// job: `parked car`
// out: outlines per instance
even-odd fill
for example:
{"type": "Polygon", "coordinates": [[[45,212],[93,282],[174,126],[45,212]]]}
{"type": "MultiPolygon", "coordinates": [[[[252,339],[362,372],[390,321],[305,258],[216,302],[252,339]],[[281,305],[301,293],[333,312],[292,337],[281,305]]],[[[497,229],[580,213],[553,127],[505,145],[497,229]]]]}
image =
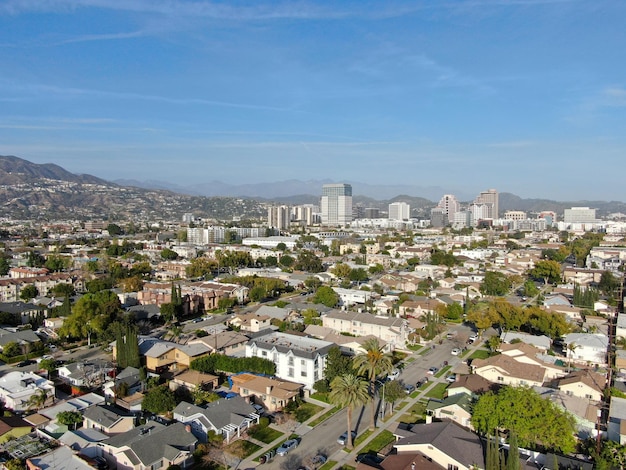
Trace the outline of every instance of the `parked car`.
{"type": "Polygon", "coordinates": [[[433,366],[434,367],[430,367],[427,372],[429,375],[433,375],[438,372],[439,369],[438,368],[433,366]]]}
{"type": "MultiPolygon", "coordinates": [[[[348,433],[347,431],[342,434],[341,434],[337,440],[337,443],[341,445],[346,445],[347,443],[348,437],[348,433]]],[[[355,431],[351,431],[352,438],[353,442],[355,438],[356,438],[357,434],[355,431]]]]}
{"type": "Polygon", "coordinates": [[[415,386],[411,384],[408,384],[404,385],[404,390],[406,394],[410,394],[415,390],[415,386]]]}
{"type": "Polygon", "coordinates": [[[478,337],[477,333],[473,333],[469,336],[469,340],[473,342],[477,340],[478,338],[478,337]]]}
{"type": "Polygon", "coordinates": [[[400,373],[400,370],[398,369],[394,369],[390,374],[389,372],[388,379],[391,380],[395,380],[399,377],[400,373]]]}
{"type": "Polygon", "coordinates": [[[452,383],[456,381],[457,379],[457,374],[455,373],[448,375],[445,380],[450,383],[452,383]]]}
{"type": "Polygon", "coordinates": [[[291,450],[295,449],[298,445],[298,440],[296,439],[290,439],[286,441],[277,449],[276,454],[280,456],[283,456],[288,454],[291,450]]]}
{"type": "Polygon", "coordinates": [[[418,388],[422,386],[423,385],[428,382],[428,380],[427,378],[423,378],[425,379],[418,380],[415,385],[416,388],[418,388]]]}
{"type": "Polygon", "coordinates": [[[373,467],[378,468],[379,464],[384,460],[384,457],[371,453],[362,453],[357,455],[355,461],[359,463],[363,463],[373,467]]]}
{"type": "Polygon", "coordinates": [[[451,350],[451,354],[455,356],[459,355],[461,353],[461,349],[459,348],[454,348],[451,350]]]}
{"type": "Polygon", "coordinates": [[[252,406],[259,415],[263,414],[265,411],[264,407],[262,405],[256,404],[252,404],[252,406]]]}
{"type": "Polygon", "coordinates": [[[17,363],[16,366],[22,368],[20,367],[25,367],[36,363],[36,361],[31,359],[28,359],[17,363]]]}

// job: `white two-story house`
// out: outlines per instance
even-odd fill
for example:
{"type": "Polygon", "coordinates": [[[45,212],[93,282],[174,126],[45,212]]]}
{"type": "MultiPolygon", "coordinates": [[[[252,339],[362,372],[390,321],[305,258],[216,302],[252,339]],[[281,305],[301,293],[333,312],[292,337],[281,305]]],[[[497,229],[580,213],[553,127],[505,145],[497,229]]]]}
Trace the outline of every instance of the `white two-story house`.
{"type": "Polygon", "coordinates": [[[261,357],[276,363],[276,376],[283,379],[303,384],[305,388],[311,390],[315,382],[323,378],[328,352],[334,343],[317,339],[304,337],[278,332],[274,332],[252,339],[246,345],[246,357],[261,357]]]}

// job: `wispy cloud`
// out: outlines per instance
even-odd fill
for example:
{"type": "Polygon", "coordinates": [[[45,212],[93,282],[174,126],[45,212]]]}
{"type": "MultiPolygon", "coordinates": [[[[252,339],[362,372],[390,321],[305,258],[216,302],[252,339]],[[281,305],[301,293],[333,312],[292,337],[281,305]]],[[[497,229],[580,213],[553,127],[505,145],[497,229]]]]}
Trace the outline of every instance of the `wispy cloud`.
{"type": "Polygon", "coordinates": [[[64,40],[58,41],[51,44],[53,45],[60,45],[83,42],[99,41],[118,40],[140,37],[144,36],[146,32],[139,30],[141,31],[125,32],[118,33],[100,34],[95,34],[79,36],[64,40]]]}
{"type": "Polygon", "coordinates": [[[28,85],[16,84],[9,84],[0,89],[9,87],[15,92],[25,93],[31,95],[47,95],[51,94],[106,98],[112,98],[130,100],[137,100],[159,102],[175,105],[195,105],[244,109],[253,110],[260,110],[281,112],[294,110],[290,108],[285,108],[255,104],[230,102],[198,98],[181,98],[126,92],[120,92],[56,86],[51,85],[33,84],[28,85]]]}
{"type": "Polygon", "coordinates": [[[525,148],[530,147],[535,145],[535,142],[531,141],[512,141],[508,142],[499,142],[491,143],[487,144],[487,147],[496,148],[508,148],[512,149],[519,148],[525,148]]]}
{"type": "Polygon", "coordinates": [[[608,87],[603,90],[601,94],[601,102],[604,106],[611,107],[622,107],[626,106],[626,88],[620,87],[608,87]]]}

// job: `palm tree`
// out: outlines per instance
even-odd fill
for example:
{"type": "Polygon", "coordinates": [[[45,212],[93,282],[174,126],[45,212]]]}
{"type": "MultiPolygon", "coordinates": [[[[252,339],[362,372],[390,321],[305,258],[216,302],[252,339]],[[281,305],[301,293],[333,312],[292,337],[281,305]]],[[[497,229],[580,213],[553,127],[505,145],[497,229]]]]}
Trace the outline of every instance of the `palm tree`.
{"type": "Polygon", "coordinates": [[[353,449],[352,436],[352,409],[356,406],[362,406],[367,402],[369,397],[367,389],[368,385],[366,381],[352,374],[346,374],[335,377],[330,384],[331,390],[329,397],[331,403],[340,407],[347,408],[347,448],[353,449]]]}
{"type": "Polygon", "coordinates": [[[30,396],[27,401],[27,405],[29,410],[34,409],[38,410],[44,407],[49,397],[49,390],[45,389],[39,389],[37,392],[30,396]]]}
{"type": "Polygon", "coordinates": [[[378,375],[389,374],[393,369],[392,355],[388,353],[384,353],[382,348],[375,337],[364,342],[362,346],[365,352],[356,356],[353,362],[353,366],[359,374],[364,375],[369,379],[369,392],[371,399],[370,431],[375,429],[375,403],[373,398],[375,389],[375,380],[378,375]]]}
{"type": "Polygon", "coordinates": [[[574,343],[568,343],[567,346],[567,355],[569,359],[568,366],[568,372],[571,372],[572,360],[575,351],[578,347],[578,345],[574,343]]]}

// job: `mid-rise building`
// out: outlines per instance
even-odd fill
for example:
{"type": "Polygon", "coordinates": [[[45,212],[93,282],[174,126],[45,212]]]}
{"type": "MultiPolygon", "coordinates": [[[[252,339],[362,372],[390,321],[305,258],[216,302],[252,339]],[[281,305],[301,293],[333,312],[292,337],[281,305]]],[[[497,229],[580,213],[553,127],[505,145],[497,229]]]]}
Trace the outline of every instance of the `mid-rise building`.
{"type": "Polygon", "coordinates": [[[380,210],[377,208],[365,208],[365,210],[364,217],[368,219],[375,219],[380,217],[380,210]]]}
{"type": "Polygon", "coordinates": [[[517,220],[515,221],[525,220],[528,218],[526,212],[522,211],[508,210],[510,211],[505,211],[503,218],[503,219],[508,220],[517,220]]]}
{"type": "Polygon", "coordinates": [[[478,195],[474,201],[474,204],[481,205],[485,205],[487,212],[483,218],[495,219],[498,218],[499,210],[499,195],[496,189],[490,189],[489,190],[483,191],[478,195]]]}
{"type": "Polygon", "coordinates": [[[395,202],[388,205],[388,218],[391,220],[408,220],[410,217],[410,205],[404,202],[395,202]]]}
{"type": "Polygon", "coordinates": [[[323,185],[322,192],[321,204],[322,224],[329,226],[347,226],[352,220],[352,188],[350,184],[343,184],[327,184],[323,185]]]}
{"type": "Polygon", "coordinates": [[[597,223],[596,214],[596,209],[591,208],[587,207],[572,207],[572,208],[564,210],[564,221],[566,224],[571,223],[597,223]]]}

